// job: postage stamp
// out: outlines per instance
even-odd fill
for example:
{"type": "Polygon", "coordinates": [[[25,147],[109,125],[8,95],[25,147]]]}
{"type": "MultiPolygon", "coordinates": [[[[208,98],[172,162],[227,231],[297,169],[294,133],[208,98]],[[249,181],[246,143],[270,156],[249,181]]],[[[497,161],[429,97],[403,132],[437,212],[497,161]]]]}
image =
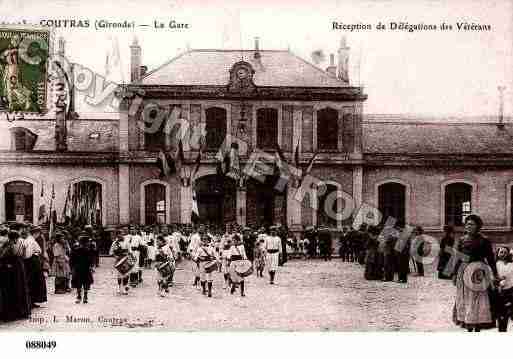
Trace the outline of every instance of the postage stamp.
{"type": "Polygon", "coordinates": [[[30,113],[41,114],[47,112],[48,88],[47,84],[50,35],[50,30],[31,29],[27,28],[23,29],[6,27],[0,29],[0,111],[30,113]]]}

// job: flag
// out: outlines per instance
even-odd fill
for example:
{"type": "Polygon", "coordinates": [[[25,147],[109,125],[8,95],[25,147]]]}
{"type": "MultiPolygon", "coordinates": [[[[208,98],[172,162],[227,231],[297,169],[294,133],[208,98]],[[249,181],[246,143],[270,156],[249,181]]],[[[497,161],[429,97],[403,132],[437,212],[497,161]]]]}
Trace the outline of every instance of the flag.
{"type": "Polygon", "coordinates": [[[295,150],[294,159],[294,164],[296,168],[299,168],[300,166],[299,147],[299,139],[295,150]]]}
{"type": "Polygon", "coordinates": [[[46,221],[46,206],[43,200],[44,196],[44,181],[42,181],[41,186],[40,200],[41,204],[39,208],[38,219],[38,223],[40,224],[46,221]]]}
{"type": "Polygon", "coordinates": [[[159,152],[157,159],[157,163],[156,163],[160,171],[159,177],[161,178],[169,176],[175,173],[176,172],[175,163],[174,159],[172,158],[170,154],[161,149],[159,152]]]}
{"type": "Polygon", "coordinates": [[[231,165],[230,162],[230,154],[231,150],[227,152],[222,148],[221,148],[218,153],[216,157],[217,159],[216,172],[218,176],[223,177],[228,173],[231,165]]]}
{"type": "Polygon", "coordinates": [[[230,174],[235,178],[239,178],[240,174],[240,163],[239,154],[238,149],[239,151],[238,143],[235,142],[231,144],[230,150],[228,158],[227,168],[226,172],[230,174]]]}
{"type": "Polygon", "coordinates": [[[198,223],[200,219],[199,213],[197,200],[196,197],[196,192],[194,186],[192,186],[192,204],[191,219],[191,223],[198,223]]]}
{"type": "Polygon", "coordinates": [[[201,162],[202,151],[200,150],[198,153],[198,154],[195,161],[195,166],[191,176],[191,180],[194,181],[196,175],[199,170],[199,169],[201,162]]]}
{"type": "Polygon", "coordinates": [[[105,70],[105,78],[111,81],[118,83],[124,83],[123,67],[121,60],[119,42],[117,37],[110,36],[110,47],[107,51],[106,55],[105,70]]]}
{"type": "Polygon", "coordinates": [[[71,192],[70,194],[71,189],[71,185],[68,186],[68,187],[65,201],[62,216],[62,222],[67,223],[68,223],[71,217],[71,192]]]}
{"type": "Polygon", "coordinates": [[[312,157],[309,162],[306,169],[302,174],[300,180],[299,185],[301,185],[301,184],[304,179],[311,171],[316,158],[318,154],[316,151],[312,157]]]}
{"type": "Polygon", "coordinates": [[[306,169],[305,173],[303,174],[303,178],[304,177],[310,173],[312,169],[313,165],[318,154],[316,151],[312,157],[309,162],[306,169]]]}
{"type": "Polygon", "coordinates": [[[55,215],[56,213],[54,209],[53,211],[53,201],[55,198],[55,193],[54,184],[52,184],[52,190],[50,204],[50,215],[49,222],[50,220],[49,227],[49,237],[52,238],[53,238],[55,223],[56,216],[55,215]]]}
{"type": "Polygon", "coordinates": [[[181,174],[181,170],[185,163],[184,153],[183,148],[183,144],[181,138],[178,143],[178,146],[175,157],[175,165],[176,171],[179,175],[181,174]]]}

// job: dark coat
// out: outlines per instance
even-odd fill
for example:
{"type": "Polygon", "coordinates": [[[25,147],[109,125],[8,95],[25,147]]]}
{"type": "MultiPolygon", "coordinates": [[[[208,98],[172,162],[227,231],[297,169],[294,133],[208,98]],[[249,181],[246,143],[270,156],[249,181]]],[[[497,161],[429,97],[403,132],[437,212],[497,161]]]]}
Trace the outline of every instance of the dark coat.
{"type": "Polygon", "coordinates": [[[0,252],[0,321],[11,321],[21,319],[25,319],[29,317],[31,313],[31,306],[28,288],[26,278],[26,274],[23,260],[15,251],[14,245],[6,244],[0,252]]]}
{"type": "Polygon", "coordinates": [[[81,288],[82,285],[87,286],[91,285],[93,282],[92,269],[94,262],[94,252],[90,247],[79,246],[72,251],[70,261],[71,266],[72,270],[72,286],[75,288],[81,288]]]}

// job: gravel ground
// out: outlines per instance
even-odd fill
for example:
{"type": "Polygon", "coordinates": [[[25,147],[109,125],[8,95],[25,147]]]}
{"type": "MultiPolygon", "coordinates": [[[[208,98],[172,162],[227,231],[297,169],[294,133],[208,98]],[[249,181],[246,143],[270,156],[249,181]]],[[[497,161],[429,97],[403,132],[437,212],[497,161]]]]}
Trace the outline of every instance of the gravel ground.
{"type": "MultiPolygon", "coordinates": [[[[216,272],[212,299],[204,296],[192,284],[191,263],[187,261],[180,263],[175,274],[175,285],[167,297],[162,298],[157,295],[156,274],[153,270],[144,270],[144,284],[124,296],[116,294],[113,260],[109,258],[102,258],[102,262],[95,274],[95,283],[90,293],[90,304],[75,304],[73,294],[59,295],[50,294],[48,303],[33,312],[31,319],[9,323],[0,323],[0,330],[63,331],[87,331],[144,330],[191,331],[202,330],[225,331],[232,330],[329,331],[460,331],[450,321],[455,290],[451,282],[436,279],[429,267],[424,278],[411,276],[408,285],[391,282],[364,281],[363,276],[363,267],[354,263],[343,263],[336,259],[331,262],[292,260],[278,271],[276,285],[268,285],[268,278],[257,278],[254,274],[246,280],[246,297],[240,297],[239,292],[233,295],[222,289],[222,274],[216,272]],[[75,322],[68,321],[72,316],[75,322]]],[[[48,280],[48,287],[53,294],[53,278],[48,280]]]]}

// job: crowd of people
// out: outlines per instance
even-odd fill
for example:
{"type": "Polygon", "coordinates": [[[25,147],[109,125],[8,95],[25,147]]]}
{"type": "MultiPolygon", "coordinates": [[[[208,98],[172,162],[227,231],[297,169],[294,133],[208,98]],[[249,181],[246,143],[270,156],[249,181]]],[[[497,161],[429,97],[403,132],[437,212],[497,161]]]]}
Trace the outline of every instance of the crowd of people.
{"type": "MultiPolygon", "coordinates": [[[[492,243],[480,233],[483,223],[478,215],[470,215],[465,218],[463,235],[458,239],[452,226],[444,227],[444,236],[439,242],[440,247],[435,261],[438,278],[442,280],[452,280],[456,288],[456,292],[452,318],[454,323],[470,332],[497,327],[500,332],[507,331],[509,319],[513,318],[513,249],[499,245],[494,252],[492,243]]],[[[345,229],[340,239],[340,257],[342,261],[355,262],[364,267],[364,279],[369,280],[376,280],[385,282],[396,281],[400,283],[407,283],[409,274],[414,273],[420,277],[424,277],[424,259],[432,260],[431,243],[424,235],[422,227],[418,226],[413,229],[399,226],[389,227],[369,226],[362,224],[358,230],[345,229]]]]}
{"type": "MultiPolygon", "coordinates": [[[[222,276],[223,289],[233,294],[238,290],[244,298],[247,289],[245,278],[254,272],[258,278],[264,278],[264,272],[268,272],[269,284],[275,284],[278,268],[286,263],[291,254],[307,259],[316,258],[331,262],[334,249],[332,233],[328,228],[307,227],[298,238],[285,226],[253,228],[232,225],[224,230],[211,226],[199,224],[195,226],[188,225],[126,226],[114,230],[109,253],[113,257],[116,273],[115,284],[120,295],[125,295],[143,283],[144,269],[154,269],[157,273],[156,287],[159,296],[165,297],[174,283],[174,273],[177,265],[192,265],[191,284],[199,289],[202,295],[212,297],[215,275],[222,276]]],[[[47,278],[54,275],[54,293],[58,295],[76,291],[76,303],[88,303],[91,286],[94,282],[95,268],[99,266],[99,230],[86,226],[82,228],[62,227],[55,230],[48,240],[45,230],[37,226],[17,223],[0,226],[0,322],[29,318],[32,311],[47,300],[47,278]]],[[[465,230],[462,236],[457,238],[454,228],[446,227],[440,245],[436,268],[440,280],[452,280],[456,289],[453,322],[469,331],[498,327],[500,331],[506,331],[513,312],[513,251],[506,247],[498,247],[495,252],[490,241],[481,234],[482,221],[476,214],[465,218],[465,230]]],[[[339,260],[361,266],[365,280],[407,283],[409,275],[415,272],[418,277],[424,276],[423,258],[428,257],[432,248],[421,227],[410,228],[369,226],[363,224],[357,229],[344,227],[338,239],[339,260]]]]}
{"type": "Polygon", "coordinates": [[[47,302],[48,295],[47,280],[50,275],[55,277],[54,294],[63,294],[71,292],[73,287],[80,292],[84,288],[84,302],[87,302],[87,292],[92,282],[92,274],[95,267],[99,265],[99,254],[94,233],[92,226],[86,226],[83,230],[73,229],[58,229],[49,241],[47,237],[47,230],[30,224],[18,223],[0,225],[0,321],[9,321],[29,318],[33,310],[39,308],[41,303],[47,302]]]}
{"type": "Polygon", "coordinates": [[[291,247],[290,233],[285,226],[272,226],[268,229],[262,228],[255,231],[249,228],[235,225],[229,227],[224,233],[215,228],[203,225],[182,227],[177,225],[165,226],[143,227],[134,226],[124,227],[115,231],[115,237],[109,253],[115,257],[115,266],[118,271],[117,279],[118,293],[122,295],[128,295],[130,288],[137,288],[143,281],[143,268],[154,267],[157,271],[157,284],[158,294],[164,297],[169,291],[169,287],[173,286],[174,273],[177,263],[185,259],[191,262],[194,276],[191,280],[193,285],[201,289],[201,293],[211,298],[213,290],[213,277],[216,272],[222,273],[224,281],[223,289],[229,288],[232,295],[239,287],[241,296],[245,296],[245,277],[256,270],[258,277],[262,277],[265,267],[269,273],[269,283],[274,284],[277,268],[287,262],[287,247],[291,247]]]}

